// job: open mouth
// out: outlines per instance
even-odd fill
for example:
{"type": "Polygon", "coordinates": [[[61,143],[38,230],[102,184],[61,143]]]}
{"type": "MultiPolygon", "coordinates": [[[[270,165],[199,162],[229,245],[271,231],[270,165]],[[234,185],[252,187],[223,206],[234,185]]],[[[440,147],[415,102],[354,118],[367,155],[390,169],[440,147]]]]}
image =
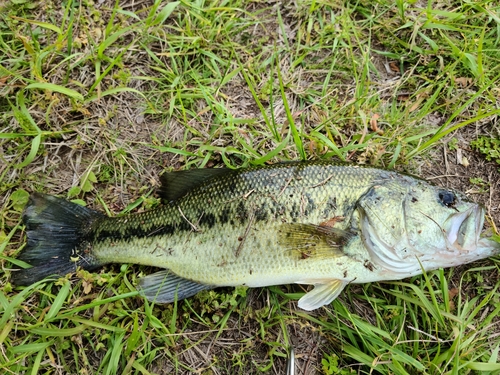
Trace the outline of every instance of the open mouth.
{"type": "Polygon", "coordinates": [[[464,211],[453,214],[448,219],[445,224],[445,228],[447,228],[447,240],[448,244],[461,250],[474,250],[477,246],[477,242],[479,239],[479,234],[482,228],[484,219],[484,209],[477,205],[475,205],[464,211]]]}
{"type": "Polygon", "coordinates": [[[425,247],[424,251],[404,235],[393,243],[386,242],[379,234],[363,208],[359,207],[360,219],[361,239],[369,253],[373,263],[395,274],[409,275],[419,271],[422,265],[418,262],[432,262],[434,268],[441,266],[443,262],[447,265],[452,265],[458,260],[463,260],[456,264],[461,264],[466,256],[475,254],[479,245],[480,235],[484,221],[484,209],[478,205],[473,205],[466,210],[452,214],[441,226],[433,220],[443,233],[446,244],[424,243],[425,247]]]}

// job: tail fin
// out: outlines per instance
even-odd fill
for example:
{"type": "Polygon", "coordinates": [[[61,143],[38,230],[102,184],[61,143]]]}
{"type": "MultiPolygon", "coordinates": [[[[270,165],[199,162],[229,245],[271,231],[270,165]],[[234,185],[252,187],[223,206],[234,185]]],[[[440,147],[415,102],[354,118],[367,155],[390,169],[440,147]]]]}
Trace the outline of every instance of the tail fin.
{"type": "Polygon", "coordinates": [[[101,266],[92,256],[90,251],[90,243],[87,239],[95,220],[105,216],[101,213],[53,196],[36,193],[32,194],[23,214],[23,221],[26,226],[27,236],[27,245],[18,258],[30,264],[32,268],[12,272],[12,282],[17,285],[29,285],[51,275],[58,275],[63,276],[68,273],[75,271],[78,266],[88,270],[92,270],[101,266]]]}

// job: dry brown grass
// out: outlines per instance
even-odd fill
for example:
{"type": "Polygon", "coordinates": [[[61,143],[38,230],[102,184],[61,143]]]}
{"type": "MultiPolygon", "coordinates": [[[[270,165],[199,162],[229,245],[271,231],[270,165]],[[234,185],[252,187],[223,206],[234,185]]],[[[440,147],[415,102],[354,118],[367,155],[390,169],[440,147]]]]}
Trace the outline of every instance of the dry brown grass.
{"type": "MultiPolygon", "coordinates": [[[[156,204],[152,190],[158,186],[159,175],[166,170],[221,165],[239,166],[251,163],[281,147],[281,151],[265,162],[299,159],[302,151],[310,158],[340,156],[352,162],[364,162],[409,172],[467,193],[474,200],[482,203],[498,229],[500,222],[500,178],[497,166],[469,148],[478,135],[498,136],[498,55],[492,47],[499,20],[488,14],[500,11],[494,2],[484,1],[471,8],[457,2],[436,2],[434,8],[465,15],[457,21],[445,15],[433,15],[446,28],[417,29],[427,4],[408,5],[404,21],[391,2],[326,4],[319,2],[211,2],[179,5],[165,22],[157,25],[147,17],[155,1],[110,1],[63,2],[5,2],[0,22],[0,103],[2,125],[0,131],[0,238],[3,242],[0,311],[13,304],[20,291],[9,284],[10,263],[25,243],[18,207],[13,207],[12,194],[20,190],[38,191],[65,196],[72,187],[82,186],[90,170],[97,177],[91,188],[72,197],[84,200],[89,207],[117,214],[142,196],[145,200],[139,211],[156,204]],[[491,113],[435,142],[432,149],[407,158],[462,105],[480,91],[477,99],[452,119],[451,126],[484,113],[491,113]],[[479,53],[467,41],[483,39],[483,75],[478,77],[444,40],[449,37],[466,53],[479,53]],[[16,168],[28,155],[35,133],[26,116],[20,114],[19,92],[24,94],[27,112],[43,134],[38,152],[27,166],[16,168]],[[77,101],[57,91],[24,89],[31,82],[51,83],[78,91],[86,99],[77,101]],[[288,106],[303,143],[294,142],[284,104],[288,106]],[[127,27],[131,29],[105,48],[107,37],[127,27]],[[450,28],[468,24],[466,39],[450,28]],[[62,28],[60,36],[35,20],[62,28]],[[429,47],[424,37],[442,44],[436,51],[429,47]],[[382,135],[376,133],[371,122],[376,114],[382,135]],[[96,86],[97,71],[104,76],[96,86]],[[399,29],[406,22],[414,26],[399,29]]],[[[60,290],[51,284],[21,299],[0,331],[0,366],[8,373],[27,373],[35,368],[50,374],[85,373],[225,374],[284,373],[289,342],[295,347],[298,374],[329,374],[370,373],[370,357],[376,373],[401,373],[390,357],[397,348],[429,366],[425,373],[472,373],[471,368],[453,372],[456,363],[485,362],[498,348],[499,321],[488,317],[498,307],[498,298],[488,294],[500,285],[498,260],[486,260],[443,273],[455,289],[481,311],[471,322],[462,324],[473,309],[459,310],[454,306],[449,313],[465,315],[447,320],[448,326],[428,325],[428,313],[409,288],[395,284],[352,287],[330,308],[307,314],[298,311],[292,294],[301,290],[298,286],[252,290],[244,297],[227,288],[180,303],[176,312],[172,306],[148,308],[138,296],[108,301],[109,297],[132,291],[122,278],[131,282],[150,269],[136,266],[109,267],[99,276],[75,277],[61,312],[72,316],[45,322],[44,317],[60,290]],[[101,323],[104,327],[89,326],[81,333],[64,337],[32,333],[31,326],[61,329],[79,325],[75,318],[101,323]],[[112,352],[114,344],[126,348],[133,331],[141,337],[126,358],[112,352]],[[49,348],[16,352],[14,348],[54,341],[49,348]],[[388,290],[404,291],[417,302],[405,304],[388,290]],[[468,340],[477,348],[476,355],[449,340],[468,340]],[[352,349],[365,350],[368,359],[354,355],[352,349]],[[321,363],[338,360],[338,371],[321,363]],[[413,326],[399,333],[394,324],[413,326]],[[436,361],[438,350],[447,355],[436,361]],[[356,319],[367,323],[361,330],[356,319]],[[74,310],[87,303],[87,310],[74,310]]],[[[421,373],[399,357],[395,357],[409,373],[421,373]]],[[[423,278],[411,279],[429,296],[423,278]]],[[[431,276],[433,289],[440,291],[437,272],[431,276]]]]}

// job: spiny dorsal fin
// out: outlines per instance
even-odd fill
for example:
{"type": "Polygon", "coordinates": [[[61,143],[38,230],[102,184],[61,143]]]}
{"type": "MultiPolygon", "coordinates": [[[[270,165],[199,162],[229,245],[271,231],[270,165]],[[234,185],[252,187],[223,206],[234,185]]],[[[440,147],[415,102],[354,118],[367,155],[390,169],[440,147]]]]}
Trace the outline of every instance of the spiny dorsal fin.
{"type": "Polygon", "coordinates": [[[185,279],[174,274],[169,270],[164,270],[152,274],[145,277],[140,280],[139,287],[142,295],[144,295],[149,301],[157,303],[170,303],[176,300],[181,300],[192,296],[203,290],[213,289],[213,286],[202,284],[189,280],[185,279]]]}
{"type": "Polygon", "coordinates": [[[233,169],[223,168],[206,168],[204,169],[198,169],[170,172],[164,173],[160,178],[162,185],[160,189],[160,196],[168,202],[175,201],[186,194],[188,192],[202,183],[212,178],[233,172],[233,169]]]}
{"type": "Polygon", "coordinates": [[[345,244],[354,236],[349,232],[334,227],[310,224],[282,224],[280,231],[280,241],[283,247],[297,253],[299,259],[307,259],[311,257],[328,257],[341,256],[345,255],[342,249],[345,244]]]}

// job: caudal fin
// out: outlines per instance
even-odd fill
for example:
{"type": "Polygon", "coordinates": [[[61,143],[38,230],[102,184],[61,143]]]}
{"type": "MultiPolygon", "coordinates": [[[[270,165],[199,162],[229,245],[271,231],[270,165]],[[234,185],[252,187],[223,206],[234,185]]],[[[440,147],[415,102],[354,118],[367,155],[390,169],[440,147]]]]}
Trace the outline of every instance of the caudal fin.
{"type": "Polygon", "coordinates": [[[91,230],[93,222],[105,215],[98,212],[56,197],[39,193],[32,194],[23,214],[23,221],[26,227],[27,235],[27,245],[18,258],[30,264],[33,267],[12,272],[12,282],[17,285],[29,285],[51,275],[63,276],[76,270],[79,266],[88,270],[92,270],[101,266],[92,256],[88,235],[91,230]]]}

